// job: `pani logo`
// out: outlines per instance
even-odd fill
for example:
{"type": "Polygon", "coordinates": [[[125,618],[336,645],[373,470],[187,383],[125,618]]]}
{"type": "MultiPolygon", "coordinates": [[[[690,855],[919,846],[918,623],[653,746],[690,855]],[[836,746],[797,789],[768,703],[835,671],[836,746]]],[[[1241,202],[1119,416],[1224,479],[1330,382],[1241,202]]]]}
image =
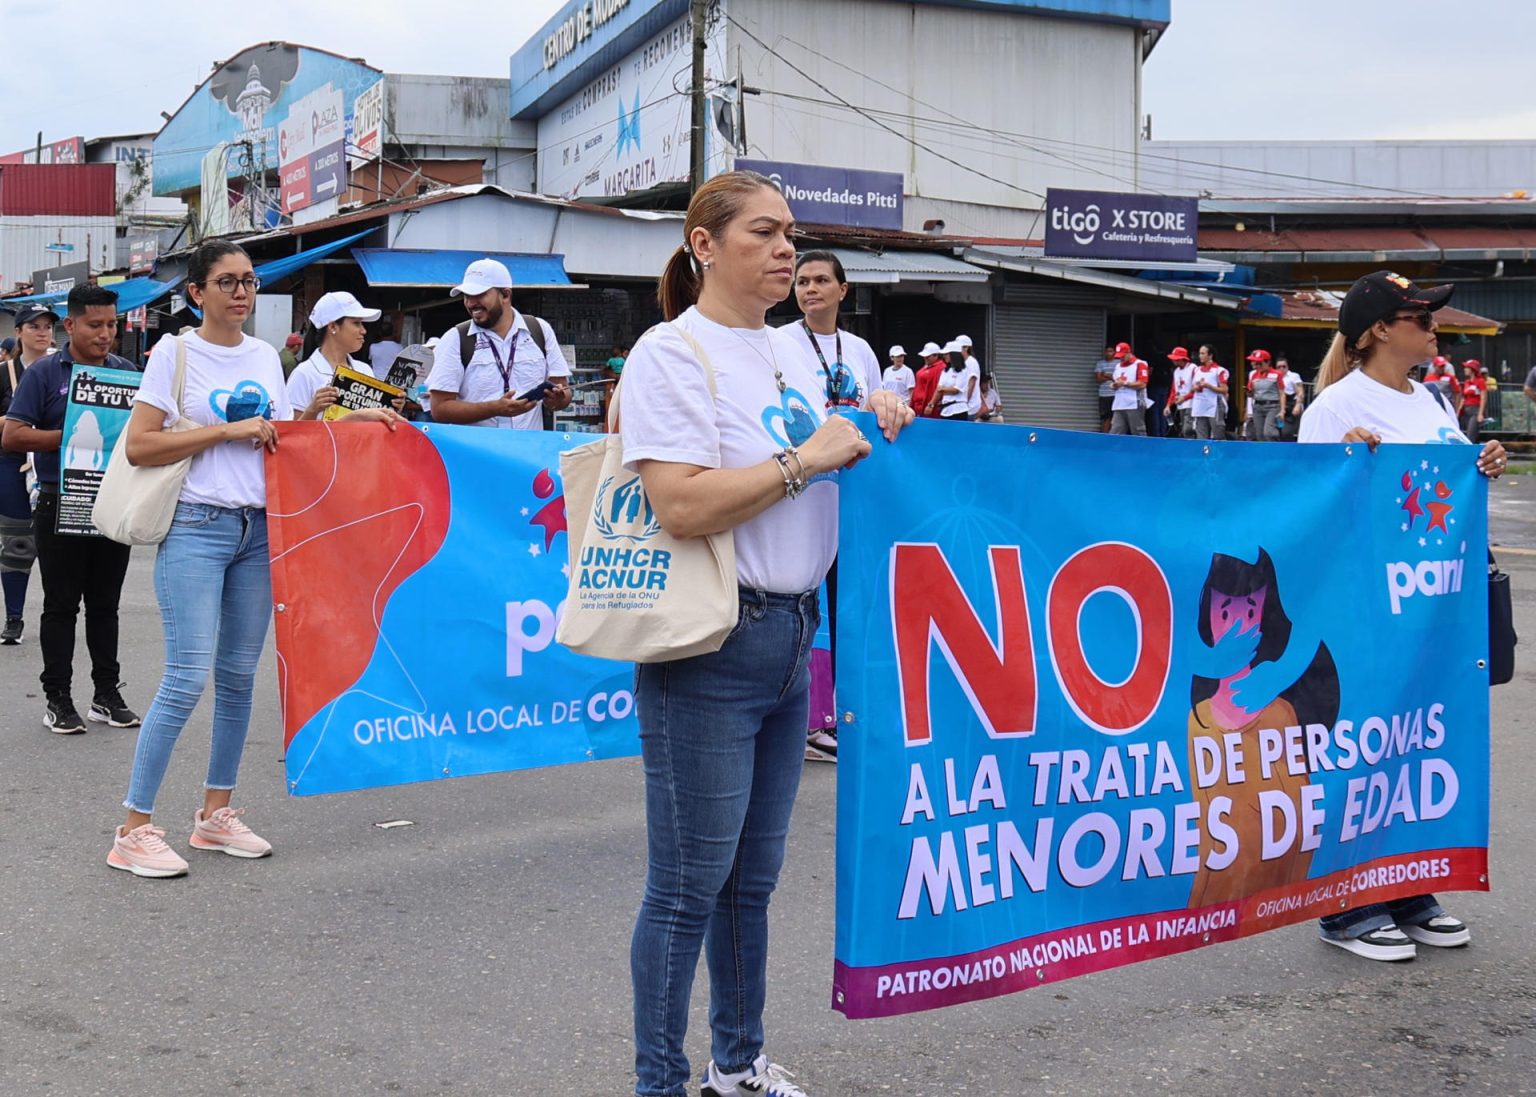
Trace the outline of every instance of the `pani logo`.
{"type": "MultiPolygon", "coordinates": [[[[1405,517],[1399,524],[1400,533],[1413,537],[1418,548],[1431,553],[1453,540],[1451,526],[1455,526],[1453,491],[1440,476],[1440,467],[1424,459],[1418,466],[1404,470],[1399,481],[1402,494],[1397,497],[1396,504],[1405,517]]],[[[1465,567],[1465,541],[1460,541],[1454,557],[1390,562],[1385,565],[1387,589],[1392,614],[1401,615],[1403,600],[1416,597],[1430,597],[1459,593],[1462,589],[1465,567]]]]}
{"type": "Polygon", "coordinates": [[[615,485],[615,477],[607,477],[599,487],[594,507],[594,526],[609,541],[624,541],[637,544],[649,539],[661,530],[661,526],[646,496],[639,476],[635,475],[615,485]]]}

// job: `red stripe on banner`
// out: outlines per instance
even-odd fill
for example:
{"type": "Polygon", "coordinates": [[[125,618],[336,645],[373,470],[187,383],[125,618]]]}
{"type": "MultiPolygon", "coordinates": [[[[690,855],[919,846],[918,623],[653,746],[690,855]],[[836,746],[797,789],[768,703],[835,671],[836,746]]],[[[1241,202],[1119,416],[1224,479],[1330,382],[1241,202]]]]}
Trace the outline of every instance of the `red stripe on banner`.
{"type": "Polygon", "coordinates": [[[1366,904],[1436,892],[1489,890],[1486,848],[1433,850],[1380,858],[1329,875],[1262,892],[1239,901],[1118,918],[1036,935],[962,955],[859,968],[836,962],[832,1007],[852,1019],[892,1016],[993,997],[1120,966],[1184,952],[1366,904]]]}

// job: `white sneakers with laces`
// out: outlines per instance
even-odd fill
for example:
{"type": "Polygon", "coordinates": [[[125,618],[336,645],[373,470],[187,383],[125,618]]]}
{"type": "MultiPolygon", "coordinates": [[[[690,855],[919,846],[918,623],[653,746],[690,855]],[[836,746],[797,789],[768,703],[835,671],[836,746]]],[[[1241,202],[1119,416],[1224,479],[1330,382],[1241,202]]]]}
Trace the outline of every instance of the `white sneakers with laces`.
{"type": "Polygon", "coordinates": [[[703,1078],[701,1097],[809,1097],[792,1079],[793,1075],[778,1064],[771,1063],[765,1055],[759,1055],[748,1070],[733,1074],[722,1074],[711,1061],[703,1078]]]}

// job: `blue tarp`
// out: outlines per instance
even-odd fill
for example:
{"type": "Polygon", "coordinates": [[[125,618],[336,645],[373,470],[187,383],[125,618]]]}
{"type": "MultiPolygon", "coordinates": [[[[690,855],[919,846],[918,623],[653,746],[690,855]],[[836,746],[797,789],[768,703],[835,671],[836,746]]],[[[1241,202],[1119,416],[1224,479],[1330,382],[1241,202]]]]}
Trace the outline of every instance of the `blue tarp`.
{"type": "Polygon", "coordinates": [[[372,226],[357,233],[329,243],[255,266],[255,273],[263,282],[270,283],[297,272],[315,261],[326,257],[358,241],[376,230],[378,226],[372,226]]]}
{"type": "Polygon", "coordinates": [[[423,250],[354,248],[352,253],[360,265],[369,284],[375,287],[452,287],[460,283],[469,264],[481,258],[496,259],[507,266],[516,287],[567,286],[571,284],[563,266],[564,255],[484,252],[449,250],[423,250]]]}
{"type": "MultiPolygon", "coordinates": [[[[153,303],[168,294],[184,281],[180,277],[164,282],[145,276],[101,287],[111,291],[118,296],[118,313],[125,313],[153,303]]],[[[30,305],[63,306],[67,297],[67,291],[4,299],[0,303],[0,307],[13,310],[30,305]]]]}

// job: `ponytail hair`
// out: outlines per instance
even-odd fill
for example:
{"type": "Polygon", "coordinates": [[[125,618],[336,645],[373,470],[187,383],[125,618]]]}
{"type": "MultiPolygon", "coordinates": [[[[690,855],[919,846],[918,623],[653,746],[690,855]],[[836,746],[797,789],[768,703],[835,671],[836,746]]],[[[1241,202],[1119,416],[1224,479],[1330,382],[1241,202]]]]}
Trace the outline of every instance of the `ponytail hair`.
{"type": "Polygon", "coordinates": [[[302,329],[302,342],[299,357],[300,362],[306,361],[319,349],[324,337],[322,331],[316,328],[312,321],[306,320],[302,329]]]}
{"type": "Polygon", "coordinates": [[[1374,334],[1368,329],[1352,345],[1348,344],[1343,334],[1336,332],[1319,367],[1314,384],[1314,398],[1332,384],[1341,380],[1369,358],[1375,339],[1374,334]]]}
{"type": "Polygon", "coordinates": [[[690,244],[694,231],[702,227],[712,237],[721,237],[729,223],[738,216],[746,199],[764,187],[777,189],[767,177],[756,172],[743,170],[723,173],[709,180],[695,192],[689,204],[684,225],[684,242],[670,256],[658,282],[657,295],[663,318],[669,322],[696,303],[703,285],[703,271],[693,257],[690,244]]]}

